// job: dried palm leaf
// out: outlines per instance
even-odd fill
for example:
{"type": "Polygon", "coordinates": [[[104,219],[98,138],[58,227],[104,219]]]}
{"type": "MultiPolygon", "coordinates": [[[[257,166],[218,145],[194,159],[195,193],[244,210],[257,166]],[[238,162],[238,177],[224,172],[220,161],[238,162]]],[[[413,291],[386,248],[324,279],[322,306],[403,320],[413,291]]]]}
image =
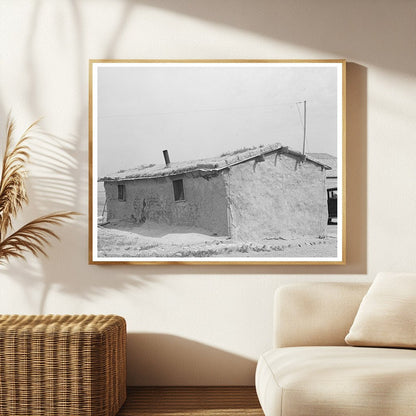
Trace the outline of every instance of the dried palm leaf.
{"type": "Polygon", "coordinates": [[[5,238],[8,232],[12,227],[12,219],[18,212],[28,200],[25,185],[25,181],[27,174],[25,166],[29,158],[29,148],[25,142],[31,137],[31,131],[38,121],[29,126],[17,142],[13,146],[14,123],[9,115],[7,127],[6,144],[3,158],[0,182],[0,264],[7,262],[11,257],[24,258],[24,253],[29,252],[35,255],[42,254],[46,256],[45,247],[50,244],[49,239],[54,238],[59,239],[56,233],[50,229],[50,226],[59,225],[65,220],[79,214],[74,212],[58,212],[43,216],[31,221],[5,238]]]}
{"type": "Polygon", "coordinates": [[[30,252],[35,255],[42,254],[46,256],[45,247],[51,244],[49,240],[52,237],[60,240],[57,234],[49,228],[52,225],[58,225],[75,215],[79,214],[75,212],[58,212],[43,216],[29,222],[0,242],[0,264],[4,264],[11,257],[24,258],[24,252],[30,252]]]}
{"type": "Polygon", "coordinates": [[[7,129],[6,144],[5,150],[3,158],[2,169],[0,183],[0,236],[4,236],[12,225],[12,219],[23,206],[23,204],[28,202],[28,199],[25,187],[25,179],[27,175],[25,165],[29,158],[29,149],[25,143],[30,137],[29,133],[38,122],[33,123],[23,134],[13,147],[13,135],[15,127],[13,120],[9,117],[7,129]]]}

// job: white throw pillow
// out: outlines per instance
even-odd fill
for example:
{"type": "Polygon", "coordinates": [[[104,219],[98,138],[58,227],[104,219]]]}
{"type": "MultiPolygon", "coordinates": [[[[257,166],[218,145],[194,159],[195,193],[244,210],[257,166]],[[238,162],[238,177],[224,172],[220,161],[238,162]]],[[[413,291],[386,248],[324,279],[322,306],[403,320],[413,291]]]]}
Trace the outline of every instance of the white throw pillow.
{"type": "Polygon", "coordinates": [[[355,346],[389,347],[416,348],[416,274],[380,273],[375,279],[362,301],[350,330],[345,339],[347,344],[355,346]]]}

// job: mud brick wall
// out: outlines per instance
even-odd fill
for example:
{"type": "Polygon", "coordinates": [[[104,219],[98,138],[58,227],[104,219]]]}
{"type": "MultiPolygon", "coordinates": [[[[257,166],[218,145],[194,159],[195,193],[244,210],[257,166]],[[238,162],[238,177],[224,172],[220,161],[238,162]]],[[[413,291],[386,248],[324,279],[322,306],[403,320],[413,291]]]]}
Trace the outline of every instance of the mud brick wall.
{"type": "Polygon", "coordinates": [[[131,180],[105,183],[106,195],[108,199],[108,220],[121,219],[140,223],[151,221],[173,225],[192,226],[202,228],[213,234],[222,235],[228,235],[226,199],[226,193],[224,181],[222,175],[204,178],[200,176],[196,177],[189,175],[183,175],[169,178],[131,180]],[[183,179],[184,200],[175,201],[172,181],[179,179],[183,179]],[[126,188],[126,201],[118,201],[117,184],[124,184],[126,188]]]}
{"type": "Polygon", "coordinates": [[[326,234],[327,210],[327,201],[325,185],[325,172],[321,167],[307,161],[302,163],[298,159],[285,155],[272,154],[264,157],[264,161],[252,161],[233,166],[225,177],[229,194],[229,216],[231,236],[236,239],[252,241],[267,238],[292,238],[298,236],[310,236],[317,237],[326,234]]]}

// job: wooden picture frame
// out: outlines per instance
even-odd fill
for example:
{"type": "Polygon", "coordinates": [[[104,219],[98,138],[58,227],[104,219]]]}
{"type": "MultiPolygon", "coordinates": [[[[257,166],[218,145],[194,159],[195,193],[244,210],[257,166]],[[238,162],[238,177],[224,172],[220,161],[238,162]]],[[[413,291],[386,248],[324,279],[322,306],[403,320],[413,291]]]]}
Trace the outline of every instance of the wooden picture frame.
{"type": "Polygon", "coordinates": [[[346,61],[338,60],[90,60],[89,111],[89,263],[95,264],[345,264],[345,77],[346,61]]]}

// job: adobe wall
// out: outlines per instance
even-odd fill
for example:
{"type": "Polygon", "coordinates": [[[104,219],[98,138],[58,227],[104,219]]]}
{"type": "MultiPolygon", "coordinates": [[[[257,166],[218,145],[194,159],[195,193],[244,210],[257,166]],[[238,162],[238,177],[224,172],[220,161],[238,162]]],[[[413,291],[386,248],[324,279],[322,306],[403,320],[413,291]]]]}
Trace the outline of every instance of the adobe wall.
{"type": "Polygon", "coordinates": [[[173,178],[183,180],[185,201],[175,201],[172,180],[172,178],[147,179],[113,182],[108,182],[104,184],[108,201],[108,220],[115,219],[123,219],[139,223],[147,220],[172,225],[194,226],[203,228],[218,235],[228,235],[225,183],[221,175],[209,178],[195,177],[188,175],[184,175],[173,178]],[[126,184],[126,201],[118,201],[117,183],[126,184]]]}
{"type": "Polygon", "coordinates": [[[236,239],[247,240],[254,240],[268,238],[307,236],[317,237],[326,234],[327,212],[327,200],[325,184],[325,172],[319,167],[308,162],[300,163],[294,158],[282,154],[266,156],[262,162],[251,161],[232,167],[225,177],[229,191],[230,207],[229,213],[231,236],[236,239]]]}

